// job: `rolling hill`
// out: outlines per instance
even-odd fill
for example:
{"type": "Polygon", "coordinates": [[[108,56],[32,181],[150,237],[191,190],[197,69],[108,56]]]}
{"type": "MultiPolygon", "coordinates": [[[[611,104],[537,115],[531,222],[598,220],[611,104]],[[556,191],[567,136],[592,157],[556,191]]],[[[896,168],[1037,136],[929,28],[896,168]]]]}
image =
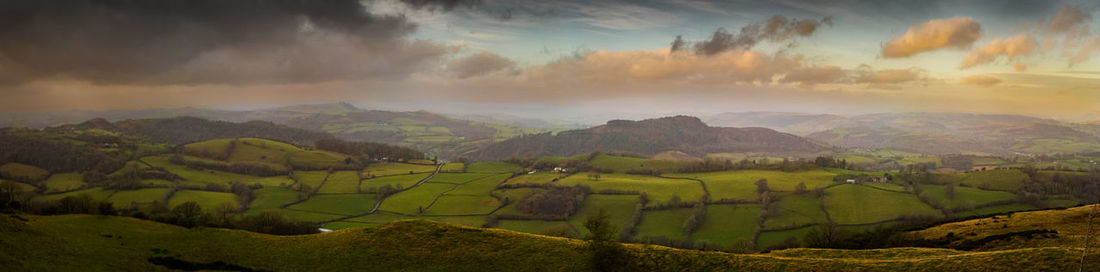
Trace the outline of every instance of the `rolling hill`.
{"type": "MultiPolygon", "coordinates": [[[[591,253],[582,241],[498,230],[465,227],[422,220],[400,221],[377,227],[348,229],[327,233],[298,236],[274,236],[243,231],[212,228],[191,229],[125,217],[81,215],[41,216],[0,215],[0,262],[12,271],[76,270],[89,271],[112,271],[121,268],[148,271],[175,270],[297,271],[366,270],[393,271],[591,271],[590,263],[591,253]]],[[[775,251],[767,254],[739,254],[675,249],[658,246],[626,244],[625,271],[765,271],[788,270],[839,271],[910,271],[914,270],[997,271],[1015,270],[1024,267],[1035,270],[1066,271],[1076,268],[1079,249],[1046,247],[974,252],[945,249],[908,248],[865,250],[799,249],[775,251]]]]}
{"type": "Polygon", "coordinates": [[[547,133],[523,136],[492,144],[477,152],[473,157],[480,159],[503,159],[515,157],[568,156],[590,153],[596,151],[618,151],[650,155],[671,151],[678,151],[693,156],[701,157],[710,153],[733,152],[763,152],[777,154],[810,154],[827,150],[827,146],[801,137],[764,128],[733,128],[709,126],[696,117],[684,116],[676,116],[641,121],[613,120],[604,125],[587,129],[564,131],[555,135],[547,133]]]}

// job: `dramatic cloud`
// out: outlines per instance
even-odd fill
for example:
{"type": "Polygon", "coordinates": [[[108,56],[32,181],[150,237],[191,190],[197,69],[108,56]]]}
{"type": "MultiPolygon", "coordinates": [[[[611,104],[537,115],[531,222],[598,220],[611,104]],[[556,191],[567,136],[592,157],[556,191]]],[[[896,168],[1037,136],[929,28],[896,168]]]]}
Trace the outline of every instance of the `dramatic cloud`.
{"type": "Polygon", "coordinates": [[[711,56],[707,56],[662,50],[642,50],[640,51],[595,51],[561,59],[542,65],[528,68],[525,77],[529,84],[536,86],[570,86],[574,84],[584,84],[591,87],[600,88],[606,87],[622,89],[631,86],[650,86],[659,83],[724,84],[771,84],[774,78],[800,66],[802,55],[776,54],[772,55],[755,51],[729,51],[711,56]]]}
{"type": "Polygon", "coordinates": [[[995,39],[991,41],[984,46],[972,50],[963,61],[959,68],[964,69],[991,62],[1000,56],[1006,56],[1009,62],[1015,60],[1019,57],[1025,56],[1034,53],[1039,42],[1034,38],[1027,34],[1022,34],[1013,37],[1002,39],[995,39]]]}
{"type": "Polygon", "coordinates": [[[689,49],[689,45],[696,53],[706,55],[713,55],[733,50],[749,50],[762,41],[777,42],[784,42],[795,38],[811,36],[821,25],[832,25],[832,20],[828,17],[818,20],[806,20],[790,19],[780,15],[774,15],[764,22],[753,23],[743,27],[735,34],[728,31],[724,28],[717,29],[708,40],[691,43],[685,41],[678,35],[672,44],[671,51],[677,51],[689,49]]]}
{"type": "Polygon", "coordinates": [[[839,67],[835,66],[823,66],[819,67],[807,67],[794,70],[787,73],[780,81],[784,83],[797,83],[808,86],[811,86],[815,84],[834,83],[842,81],[847,77],[847,73],[839,67]]]}
{"type": "Polygon", "coordinates": [[[1066,4],[1061,6],[1053,18],[1052,18],[1047,26],[1047,30],[1054,33],[1063,33],[1071,30],[1083,24],[1091,18],[1091,15],[1082,10],[1079,6],[1066,4]]]}
{"type": "Polygon", "coordinates": [[[888,84],[897,84],[911,82],[925,82],[929,81],[927,74],[927,70],[915,67],[904,69],[893,69],[875,70],[867,65],[860,65],[851,75],[851,79],[853,83],[888,84]]]}
{"type": "Polygon", "coordinates": [[[975,76],[970,76],[959,79],[962,84],[975,85],[985,87],[989,87],[998,84],[1002,82],[1002,80],[998,78],[990,76],[978,75],[973,75],[975,76]]]}
{"type": "Polygon", "coordinates": [[[982,29],[979,23],[968,17],[956,17],[948,19],[937,19],[911,26],[905,34],[886,43],[883,48],[881,55],[886,58],[900,58],[907,57],[924,52],[947,48],[956,48],[960,49],[970,47],[981,35],[982,29]]]}
{"type": "MultiPolygon", "coordinates": [[[[366,78],[381,74],[405,76],[385,70],[409,72],[447,51],[445,46],[406,41],[405,37],[417,28],[400,15],[372,15],[357,0],[309,1],[284,0],[248,1],[196,0],[192,1],[106,1],[14,0],[0,4],[0,52],[3,57],[2,71],[16,71],[0,78],[16,83],[51,77],[65,77],[105,84],[181,84],[257,82],[266,80],[312,82],[346,78],[366,78]],[[350,54],[339,58],[327,50],[350,54]],[[307,68],[319,68],[311,73],[307,68]]],[[[466,2],[408,0],[414,7],[449,9],[466,2]]]]}
{"type": "Polygon", "coordinates": [[[516,63],[508,59],[492,53],[484,52],[456,59],[448,64],[447,69],[458,78],[467,78],[489,74],[504,71],[515,71],[516,67],[516,63]]]}

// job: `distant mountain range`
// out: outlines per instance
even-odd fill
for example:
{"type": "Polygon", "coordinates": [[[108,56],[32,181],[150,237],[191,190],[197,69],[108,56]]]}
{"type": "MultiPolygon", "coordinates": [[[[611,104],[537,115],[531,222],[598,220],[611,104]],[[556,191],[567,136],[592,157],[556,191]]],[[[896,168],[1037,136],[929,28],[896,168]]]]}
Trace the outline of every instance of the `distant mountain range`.
{"type": "Polygon", "coordinates": [[[877,149],[884,148],[929,154],[981,153],[1003,155],[1019,153],[1063,153],[1100,151],[1100,124],[1071,123],[1054,120],[1014,115],[952,113],[892,113],[845,116],[838,115],[762,112],[717,114],[706,119],[709,124],[721,126],[759,126],[804,136],[841,147],[877,149]]]}
{"type": "Polygon", "coordinates": [[[756,152],[776,154],[810,154],[828,150],[828,146],[805,138],[764,128],[745,128],[713,127],[709,126],[696,117],[684,116],[677,116],[638,121],[612,120],[603,125],[587,129],[564,131],[554,135],[549,133],[523,136],[491,144],[474,153],[473,157],[479,159],[498,159],[515,157],[566,156],[590,153],[596,151],[618,151],[649,155],[670,151],[676,151],[699,157],[714,153],[733,153],[756,152]]]}

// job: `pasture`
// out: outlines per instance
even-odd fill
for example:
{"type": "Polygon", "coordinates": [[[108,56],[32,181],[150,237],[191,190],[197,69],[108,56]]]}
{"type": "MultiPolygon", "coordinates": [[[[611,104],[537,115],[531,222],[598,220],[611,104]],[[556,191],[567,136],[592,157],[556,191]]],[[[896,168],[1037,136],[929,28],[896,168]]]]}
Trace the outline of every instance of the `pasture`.
{"type": "Polygon", "coordinates": [[[444,195],[440,197],[424,211],[423,215],[487,215],[495,210],[500,206],[500,202],[495,198],[488,196],[452,195],[444,195]]]}
{"type": "Polygon", "coordinates": [[[748,241],[752,241],[754,233],[758,227],[758,219],[761,209],[760,204],[739,204],[735,205],[705,205],[706,213],[705,219],[699,229],[692,233],[690,238],[695,241],[705,242],[713,244],[719,244],[723,246],[728,246],[739,239],[744,239],[748,241]]]}
{"type": "Polygon", "coordinates": [[[821,200],[811,193],[798,194],[792,193],[783,193],[778,195],[778,201],[774,202],[769,208],[769,212],[764,222],[763,229],[768,230],[791,228],[812,224],[824,223],[828,221],[827,216],[820,206],[821,200]]]}
{"type": "Polygon", "coordinates": [[[393,175],[405,175],[417,173],[427,173],[434,172],[437,166],[392,162],[380,162],[370,164],[363,170],[364,176],[368,177],[372,175],[377,177],[393,175]]]}
{"type": "Polygon", "coordinates": [[[44,180],[50,173],[46,170],[35,166],[12,162],[0,166],[0,177],[8,177],[12,179],[24,179],[32,181],[44,180]]]}
{"type": "Polygon", "coordinates": [[[398,193],[385,198],[379,210],[402,214],[413,215],[420,213],[422,209],[426,209],[442,194],[455,188],[455,185],[442,183],[425,183],[421,185],[398,193]]]}
{"type": "Polygon", "coordinates": [[[386,176],[367,179],[363,180],[361,186],[363,191],[372,191],[377,188],[388,185],[394,188],[398,188],[402,189],[411,187],[425,178],[426,178],[431,174],[425,173],[424,174],[402,175],[386,176]]]}
{"type": "Polygon", "coordinates": [[[78,173],[59,173],[48,176],[49,177],[44,183],[46,187],[46,193],[62,192],[74,190],[88,185],[82,180],[83,176],[78,173]]]}
{"type": "Polygon", "coordinates": [[[181,204],[189,201],[193,201],[200,205],[204,211],[210,211],[222,205],[227,204],[231,205],[235,208],[238,207],[238,197],[232,193],[216,192],[192,190],[179,190],[173,194],[168,203],[168,208],[173,208],[181,204]]]}
{"type": "Polygon", "coordinates": [[[323,186],[318,190],[317,194],[337,194],[358,193],[360,189],[359,178],[358,174],[354,171],[337,171],[328,175],[328,176],[323,186]]]}
{"type": "Polygon", "coordinates": [[[682,202],[700,201],[704,193],[702,187],[696,180],[673,179],[639,175],[615,174],[602,174],[598,180],[588,177],[588,173],[577,173],[555,183],[564,186],[582,185],[590,187],[593,192],[598,193],[605,190],[611,190],[625,192],[645,192],[650,200],[647,206],[651,206],[662,203],[668,203],[674,196],[679,198],[682,202]]]}
{"type": "Polygon", "coordinates": [[[325,194],[323,195],[315,195],[303,202],[287,207],[289,209],[319,213],[346,215],[355,215],[367,213],[372,209],[378,200],[376,195],[370,194],[325,194]]]}
{"type": "Polygon", "coordinates": [[[557,179],[564,176],[564,174],[545,172],[537,172],[533,174],[525,174],[516,176],[509,179],[505,184],[546,184],[551,182],[555,179],[557,179]]]}
{"type": "Polygon", "coordinates": [[[469,165],[466,172],[471,173],[510,173],[522,170],[520,166],[510,163],[506,162],[474,162],[469,165]]]}
{"type": "Polygon", "coordinates": [[[953,210],[968,210],[976,207],[995,202],[999,202],[1012,201],[1018,197],[1013,193],[1001,191],[988,191],[970,187],[954,186],[954,197],[948,196],[945,185],[919,185],[921,190],[921,194],[927,198],[930,203],[953,210]]]}
{"type": "Polygon", "coordinates": [[[760,232],[755,244],[758,250],[762,250],[772,246],[780,244],[789,238],[793,238],[800,242],[811,229],[820,228],[817,226],[809,226],[797,229],[777,231],[768,231],[760,232]]]}
{"type": "Polygon", "coordinates": [[[638,201],[638,196],[632,195],[587,195],[578,211],[568,218],[568,222],[577,230],[580,237],[582,237],[588,233],[584,226],[587,217],[597,214],[601,209],[605,210],[610,216],[610,222],[615,226],[616,230],[620,230],[630,224],[638,201]]]}
{"type": "Polygon", "coordinates": [[[904,216],[928,216],[939,217],[943,216],[940,212],[920,201],[915,195],[909,194],[885,191],[853,184],[844,184],[827,189],[824,201],[825,207],[835,223],[843,225],[848,224],[864,224],[880,222],[898,219],[904,216]]]}
{"type": "Polygon", "coordinates": [[[498,174],[496,175],[488,176],[467,182],[458,186],[455,190],[445,193],[448,195],[488,195],[496,186],[509,177],[512,174],[498,174]]]}
{"type": "Polygon", "coordinates": [[[125,209],[136,208],[151,204],[155,201],[164,201],[169,189],[167,188],[145,188],[143,189],[119,191],[111,195],[106,201],[110,202],[118,209],[125,209]]]}
{"type": "Polygon", "coordinates": [[[637,227],[635,236],[640,238],[651,237],[666,237],[672,239],[682,239],[685,235],[684,222],[690,217],[692,208],[677,208],[675,209],[664,209],[660,210],[644,211],[641,222],[637,227]]]}
{"type": "Polygon", "coordinates": [[[40,195],[33,198],[31,202],[37,202],[56,201],[66,197],[72,196],[75,197],[83,194],[87,194],[89,196],[94,200],[101,201],[106,200],[109,196],[115,192],[114,190],[107,190],[101,187],[96,187],[92,188],[86,189],[57,194],[40,195]]]}
{"type": "Polygon", "coordinates": [[[249,210],[267,210],[278,209],[287,204],[292,203],[298,200],[299,192],[284,188],[276,187],[266,187],[252,191],[255,196],[249,206],[249,210]]]}

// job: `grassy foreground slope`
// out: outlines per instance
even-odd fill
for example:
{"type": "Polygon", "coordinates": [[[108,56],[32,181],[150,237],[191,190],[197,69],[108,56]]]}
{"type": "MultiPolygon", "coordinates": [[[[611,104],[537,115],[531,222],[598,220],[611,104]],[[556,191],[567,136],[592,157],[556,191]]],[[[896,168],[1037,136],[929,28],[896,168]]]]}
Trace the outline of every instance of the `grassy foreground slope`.
{"type": "MultiPolygon", "coordinates": [[[[217,265],[206,270],[334,271],[353,269],[381,271],[535,271],[588,271],[589,255],[582,241],[519,233],[505,230],[471,228],[420,220],[400,221],[373,228],[356,228],[321,234],[297,236],[275,236],[236,230],[205,228],[189,229],[131,218],[82,215],[12,217],[0,214],[0,262],[9,271],[56,271],[60,270],[109,271],[125,270],[156,271],[187,268],[179,265],[217,265]],[[153,263],[158,260],[171,260],[176,264],[166,266],[153,263]]],[[[768,254],[749,254],[745,255],[672,249],[664,247],[627,244],[628,270],[637,271],[782,271],[891,271],[930,270],[953,271],[1004,271],[1017,270],[1068,271],[1075,268],[1078,249],[1042,248],[981,252],[907,248],[853,251],[804,249],[778,251],[768,254]]]]}

